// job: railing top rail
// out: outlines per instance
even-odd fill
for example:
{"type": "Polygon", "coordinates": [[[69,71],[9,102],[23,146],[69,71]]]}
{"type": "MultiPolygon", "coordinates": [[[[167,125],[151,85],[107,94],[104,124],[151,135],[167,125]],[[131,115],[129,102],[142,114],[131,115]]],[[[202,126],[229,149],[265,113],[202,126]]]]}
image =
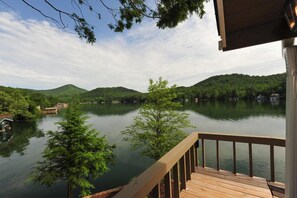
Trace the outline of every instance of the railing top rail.
{"type": "Polygon", "coordinates": [[[284,138],[271,137],[257,136],[240,135],[228,134],[211,133],[203,132],[199,132],[199,139],[218,140],[223,141],[227,141],[245,143],[260,144],[277,146],[284,147],[285,147],[285,142],[286,142],[284,138]]]}
{"type": "Polygon", "coordinates": [[[159,183],[167,173],[180,159],[195,143],[198,139],[198,132],[193,132],[181,142],[156,162],[152,166],[147,169],[140,175],[136,178],[132,180],[129,184],[114,197],[115,198],[129,197],[130,198],[139,198],[146,197],[155,186],[155,185],[159,183]]]}

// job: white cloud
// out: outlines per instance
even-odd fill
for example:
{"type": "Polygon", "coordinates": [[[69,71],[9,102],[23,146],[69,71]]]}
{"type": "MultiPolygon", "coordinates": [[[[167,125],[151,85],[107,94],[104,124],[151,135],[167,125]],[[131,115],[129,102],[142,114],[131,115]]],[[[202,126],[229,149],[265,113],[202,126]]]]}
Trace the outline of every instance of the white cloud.
{"type": "Polygon", "coordinates": [[[218,50],[218,39],[212,5],[210,3],[207,7],[207,14],[203,20],[193,17],[174,29],[166,30],[158,30],[153,23],[147,22],[127,32],[105,40],[98,38],[98,42],[92,46],[86,44],[74,35],[58,29],[47,22],[22,19],[14,13],[0,12],[0,85],[41,89],[53,88],[61,85],[70,83],[88,89],[99,87],[123,86],[141,91],[145,91],[148,84],[148,79],[162,77],[172,83],[185,86],[189,86],[213,75],[232,73],[242,73],[254,75],[264,75],[285,72],[285,65],[281,55],[280,43],[278,42],[223,53],[218,50]]]}

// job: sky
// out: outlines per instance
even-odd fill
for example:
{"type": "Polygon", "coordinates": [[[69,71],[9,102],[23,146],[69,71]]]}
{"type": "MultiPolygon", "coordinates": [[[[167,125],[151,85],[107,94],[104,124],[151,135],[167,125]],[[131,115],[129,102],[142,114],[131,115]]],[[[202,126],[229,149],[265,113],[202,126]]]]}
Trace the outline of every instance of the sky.
{"type": "Polygon", "coordinates": [[[217,33],[213,3],[206,4],[206,14],[202,20],[195,15],[175,28],[163,30],[157,28],[154,21],[147,20],[128,31],[121,33],[114,33],[101,23],[107,23],[105,19],[99,22],[100,28],[95,25],[97,40],[95,44],[91,45],[80,39],[71,29],[61,29],[19,1],[11,1],[16,4],[3,5],[0,0],[0,85],[14,87],[36,89],[52,89],[67,84],[72,84],[85,89],[90,90],[100,87],[111,87],[122,86],[142,92],[146,92],[150,78],[156,80],[160,77],[169,81],[170,85],[190,86],[209,77],[216,75],[239,73],[251,75],[269,75],[285,72],[285,62],[282,57],[280,41],[232,51],[224,52],[218,50],[218,43],[220,39],[217,33]]]}

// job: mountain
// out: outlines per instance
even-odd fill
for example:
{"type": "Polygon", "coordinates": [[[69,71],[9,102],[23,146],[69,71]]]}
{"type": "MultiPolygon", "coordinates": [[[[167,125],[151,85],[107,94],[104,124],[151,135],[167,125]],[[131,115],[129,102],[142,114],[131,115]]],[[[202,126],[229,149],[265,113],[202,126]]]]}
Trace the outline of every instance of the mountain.
{"type": "Polygon", "coordinates": [[[82,94],[81,95],[82,100],[86,102],[87,101],[103,101],[105,102],[114,100],[118,100],[122,101],[129,102],[136,100],[137,100],[143,96],[143,94],[137,91],[123,87],[106,87],[104,88],[97,88],[93,90],[86,92],[82,94]]]}
{"type": "Polygon", "coordinates": [[[286,78],[286,74],[284,73],[282,74],[278,74],[266,76],[252,76],[240,74],[236,74],[220,75],[211,77],[196,84],[190,87],[178,87],[179,92],[183,94],[184,97],[192,99],[196,98],[205,99],[219,99],[238,98],[253,99],[260,94],[269,97],[273,93],[278,93],[285,98],[286,78]]]}
{"type": "Polygon", "coordinates": [[[75,95],[79,95],[83,93],[87,92],[87,90],[83,89],[71,84],[68,84],[54,89],[44,90],[35,90],[35,92],[41,93],[48,96],[58,97],[71,96],[75,95]]]}

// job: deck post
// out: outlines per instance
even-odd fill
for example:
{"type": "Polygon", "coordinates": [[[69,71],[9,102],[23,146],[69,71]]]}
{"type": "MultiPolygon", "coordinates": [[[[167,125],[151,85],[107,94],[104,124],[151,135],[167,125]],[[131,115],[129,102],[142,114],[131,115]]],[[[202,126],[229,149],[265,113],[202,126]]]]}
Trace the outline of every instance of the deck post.
{"type": "Polygon", "coordinates": [[[174,165],[173,170],[173,188],[174,192],[173,197],[175,198],[179,198],[180,196],[180,179],[179,168],[180,170],[179,166],[179,162],[178,162],[174,165]]]}
{"type": "Polygon", "coordinates": [[[271,177],[271,182],[275,182],[275,173],[274,158],[274,146],[272,145],[270,145],[270,168],[271,170],[270,177],[271,175],[270,179],[271,177]]]}
{"type": "Polygon", "coordinates": [[[297,197],[297,138],[297,121],[296,123],[297,117],[297,46],[292,46],[285,48],[284,52],[286,63],[287,76],[286,93],[286,170],[286,198],[297,197]]]}
{"type": "Polygon", "coordinates": [[[170,171],[165,175],[164,179],[164,183],[165,187],[164,186],[165,190],[164,188],[165,192],[165,197],[168,198],[172,198],[172,188],[171,175],[171,171],[170,171]]]}
{"type": "Polygon", "coordinates": [[[233,174],[236,174],[237,173],[236,166],[236,143],[237,142],[233,141],[233,174]]]}
{"type": "Polygon", "coordinates": [[[161,196],[161,190],[160,183],[158,183],[153,189],[151,193],[152,197],[155,198],[160,198],[161,196]]]}
{"type": "Polygon", "coordinates": [[[187,175],[186,167],[185,154],[184,157],[183,155],[179,161],[180,165],[180,169],[181,183],[181,189],[186,189],[186,184],[187,178],[186,173],[187,175]]]}
{"type": "Polygon", "coordinates": [[[202,166],[204,169],[205,165],[205,144],[204,139],[201,140],[202,144],[202,166]]]}
{"type": "Polygon", "coordinates": [[[216,140],[216,156],[217,168],[218,172],[220,169],[220,165],[219,150],[219,140],[216,140]]]}
{"type": "Polygon", "coordinates": [[[249,176],[252,177],[253,177],[253,164],[252,149],[252,144],[250,143],[248,144],[249,152],[249,176]]]}
{"type": "Polygon", "coordinates": [[[191,158],[190,154],[190,150],[188,150],[185,155],[186,157],[186,178],[187,180],[191,180],[191,161],[190,156],[191,158]]]}

